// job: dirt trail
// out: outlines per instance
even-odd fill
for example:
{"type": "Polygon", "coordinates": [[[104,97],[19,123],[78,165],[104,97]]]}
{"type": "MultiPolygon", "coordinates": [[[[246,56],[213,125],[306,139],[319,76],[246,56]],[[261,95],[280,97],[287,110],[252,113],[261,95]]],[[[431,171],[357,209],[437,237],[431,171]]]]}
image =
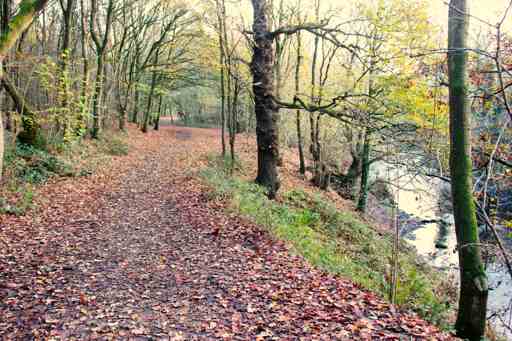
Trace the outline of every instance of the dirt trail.
{"type": "Polygon", "coordinates": [[[275,241],[263,230],[236,217],[226,215],[209,203],[194,175],[205,155],[218,147],[218,132],[213,130],[166,127],[145,137],[132,130],[130,157],[118,157],[105,172],[86,178],[66,180],[44,186],[40,196],[48,198],[38,215],[21,218],[1,216],[0,234],[7,244],[0,252],[0,340],[312,340],[397,340],[405,335],[407,340],[450,340],[414,315],[401,314],[372,294],[358,288],[350,282],[312,269],[299,257],[292,255],[282,243],[275,241]]]}

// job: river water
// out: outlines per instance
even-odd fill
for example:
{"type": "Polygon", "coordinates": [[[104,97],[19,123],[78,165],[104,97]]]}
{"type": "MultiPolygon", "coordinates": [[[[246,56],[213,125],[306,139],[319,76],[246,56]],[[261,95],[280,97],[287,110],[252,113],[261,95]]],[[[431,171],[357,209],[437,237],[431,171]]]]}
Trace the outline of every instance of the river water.
{"type": "MultiPolygon", "coordinates": [[[[379,178],[390,182],[395,185],[393,192],[401,214],[400,221],[402,237],[410,244],[414,246],[421,257],[432,266],[447,273],[458,273],[458,257],[456,246],[455,228],[452,215],[448,213],[442,213],[440,208],[443,200],[442,189],[444,185],[441,180],[422,177],[412,175],[404,169],[381,163],[375,166],[374,178],[379,178]],[[436,246],[441,236],[443,240],[441,249],[436,246]],[[446,229],[446,236],[442,232],[443,224],[446,229]],[[444,224],[438,222],[444,221],[444,224]]],[[[488,304],[488,315],[497,332],[505,336],[508,340],[512,340],[512,334],[506,326],[512,326],[512,280],[503,267],[497,264],[489,264],[487,268],[490,289],[488,304]]]]}

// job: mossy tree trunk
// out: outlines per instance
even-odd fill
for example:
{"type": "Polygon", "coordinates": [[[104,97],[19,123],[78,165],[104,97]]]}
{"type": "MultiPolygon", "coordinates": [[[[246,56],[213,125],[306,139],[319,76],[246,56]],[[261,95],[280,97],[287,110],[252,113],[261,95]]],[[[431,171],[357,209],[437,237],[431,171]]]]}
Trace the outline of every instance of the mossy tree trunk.
{"type": "Polygon", "coordinates": [[[278,109],[273,100],[274,91],[273,68],[274,59],[273,44],[273,38],[269,31],[268,15],[269,11],[269,4],[267,0],[252,0],[253,10],[253,28],[254,40],[253,55],[251,65],[251,71],[253,78],[253,88],[255,108],[257,141],[258,155],[258,169],[256,182],[267,189],[268,197],[274,199],[280,186],[277,166],[279,159],[279,141],[277,125],[278,123],[278,109]]]}
{"type": "Polygon", "coordinates": [[[357,210],[365,214],[367,208],[367,204],[369,188],[369,177],[371,164],[370,160],[371,144],[371,131],[367,128],[364,139],[362,156],[361,163],[361,170],[360,191],[357,206],[357,210]]]}
{"type": "MultiPolygon", "coordinates": [[[[5,58],[10,50],[15,44],[18,39],[31,24],[38,12],[42,10],[46,5],[48,1],[44,0],[34,1],[24,0],[19,5],[19,10],[16,16],[14,16],[3,33],[0,39],[0,80],[2,80],[5,88],[7,83],[4,81],[4,70],[3,66],[5,58]]],[[[19,112],[23,117],[23,124],[24,130],[23,134],[25,138],[24,142],[31,144],[35,144],[39,128],[36,118],[32,111],[26,108],[25,101],[21,96],[18,96],[20,106],[16,105],[18,109],[23,109],[19,112]]],[[[13,94],[13,91],[8,91],[12,98],[13,94]]],[[[19,95],[15,90],[14,95],[19,95]]],[[[16,100],[14,96],[12,100],[16,100]]]]}
{"type": "MultiPolygon", "coordinates": [[[[22,34],[31,24],[38,12],[44,8],[48,2],[48,0],[23,0],[20,4],[18,13],[9,23],[2,35],[0,39],[0,80],[2,80],[4,76],[4,70],[3,66],[5,58],[10,50],[15,44],[18,39],[22,34]]],[[[0,140],[0,181],[2,176],[4,147],[3,117],[0,115],[0,140]]]]}
{"type": "Polygon", "coordinates": [[[16,111],[21,115],[21,119],[23,128],[23,132],[18,135],[18,139],[23,143],[30,145],[35,145],[39,134],[40,126],[37,120],[37,116],[34,110],[31,109],[29,104],[28,104],[23,96],[19,92],[11,81],[6,75],[2,79],[2,84],[4,88],[7,92],[13,101],[16,111]]]}
{"type": "Polygon", "coordinates": [[[481,340],[485,332],[488,290],[487,277],[482,263],[478,233],[477,222],[472,190],[472,173],[470,121],[469,105],[467,95],[467,36],[469,23],[468,5],[466,0],[451,0],[449,11],[449,39],[448,50],[450,129],[450,162],[452,197],[459,254],[459,260],[461,283],[458,314],[456,324],[457,336],[471,340],[481,340]]]}
{"type": "Polygon", "coordinates": [[[346,191],[349,196],[354,202],[358,202],[361,186],[361,180],[363,168],[361,145],[360,141],[356,141],[352,147],[351,154],[352,158],[352,162],[349,168],[345,177],[345,181],[346,191]]]}

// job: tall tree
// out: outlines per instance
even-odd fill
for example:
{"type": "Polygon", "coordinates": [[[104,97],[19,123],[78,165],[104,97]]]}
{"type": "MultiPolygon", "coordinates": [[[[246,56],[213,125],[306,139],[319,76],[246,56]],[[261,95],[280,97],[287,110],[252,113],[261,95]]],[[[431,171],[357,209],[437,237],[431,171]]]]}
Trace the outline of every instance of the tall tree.
{"type": "MultiPolygon", "coordinates": [[[[298,143],[299,159],[299,170],[300,174],[304,175],[306,170],[304,153],[303,148],[303,140],[301,124],[301,110],[297,108],[296,115],[296,126],[298,143]]],[[[295,72],[295,96],[299,96],[300,90],[300,72],[302,60],[303,59],[302,52],[302,45],[301,32],[297,32],[297,43],[296,52],[297,56],[295,72]]]]}
{"type": "Polygon", "coordinates": [[[468,4],[466,0],[451,0],[449,7],[448,54],[449,88],[450,126],[450,162],[452,197],[459,256],[460,272],[460,287],[459,307],[456,324],[456,330],[459,337],[471,340],[481,340],[484,336],[486,321],[486,310],[488,294],[488,286],[486,273],[482,264],[476,214],[472,190],[472,174],[470,118],[468,98],[467,69],[467,37],[469,22],[468,4]]]}
{"type": "Polygon", "coordinates": [[[226,62],[226,51],[224,37],[227,36],[226,29],[226,9],[224,0],[215,0],[217,17],[218,27],[219,49],[220,82],[221,108],[221,134],[222,156],[225,157],[226,153],[225,129],[226,117],[225,115],[226,111],[226,91],[225,86],[226,70],[225,66],[226,62]]]}
{"type": "Polygon", "coordinates": [[[256,182],[267,189],[269,198],[275,198],[280,185],[277,167],[279,159],[279,144],[277,124],[278,124],[278,106],[273,102],[274,88],[273,70],[274,64],[273,37],[269,30],[268,14],[269,4],[267,0],[252,0],[253,10],[253,32],[254,38],[253,55],[251,65],[251,71],[253,78],[253,86],[256,120],[257,148],[258,148],[258,166],[256,182]]]}
{"type": "MultiPolygon", "coordinates": [[[[12,19],[0,38],[0,80],[4,79],[4,73],[3,64],[6,57],[11,48],[13,47],[18,39],[31,24],[38,12],[44,8],[48,2],[48,0],[38,0],[34,1],[30,0],[23,0],[20,4],[18,13],[12,19]]],[[[0,181],[2,175],[3,165],[4,143],[4,136],[3,117],[0,117],[0,181]]],[[[34,127],[36,123],[32,121],[31,126],[34,127]]]]}
{"type": "Polygon", "coordinates": [[[101,96],[103,87],[105,68],[105,57],[107,52],[107,48],[112,21],[114,8],[114,0],[108,0],[107,10],[106,15],[104,31],[102,33],[96,26],[98,19],[98,0],[91,0],[90,21],[90,34],[95,46],[97,69],[92,104],[93,102],[93,124],[91,132],[91,136],[98,139],[101,127],[100,114],[101,96]]]}
{"type": "MultiPolygon", "coordinates": [[[[69,60],[71,59],[70,52],[71,33],[72,25],[72,16],[75,4],[75,0],[67,0],[67,3],[63,0],[58,0],[63,14],[63,33],[61,51],[60,70],[61,74],[59,78],[60,86],[60,90],[62,93],[62,107],[65,111],[68,106],[68,101],[69,85],[67,79],[68,68],[69,60]]],[[[70,127],[67,119],[64,123],[64,136],[66,136],[70,127]]]]}
{"type": "Polygon", "coordinates": [[[154,57],[154,68],[152,71],[151,80],[150,91],[148,95],[147,107],[144,115],[143,120],[141,127],[141,132],[147,133],[151,113],[152,103],[157,83],[158,72],[157,67],[159,59],[160,52],[160,48],[157,48],[154,57]]]}

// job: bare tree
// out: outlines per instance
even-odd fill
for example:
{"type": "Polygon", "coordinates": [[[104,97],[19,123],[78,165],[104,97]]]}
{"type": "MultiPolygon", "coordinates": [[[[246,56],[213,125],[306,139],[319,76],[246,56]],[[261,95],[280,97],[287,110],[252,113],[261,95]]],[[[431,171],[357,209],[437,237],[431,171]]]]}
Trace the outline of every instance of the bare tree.
{"type": "Polygon", "coordinates": [[[103,32],[97,27],[98,17],[98,0],[91,0],[90,19],[89,18],[90,34],[95,46],[96,58],[96,64],[97,68],[92,103],[93,108],[92,109],[93,123],[91,131],[91,136],[96,139],[99,137],[101,127],[100,114],[101,98],[103,87],[105,68],[105,58],[107,51],[107,47],[109,40],[109,36],[111,28],[114,9],[114,0],[108,0],[106,11],[106,17],[103,32]]]}

